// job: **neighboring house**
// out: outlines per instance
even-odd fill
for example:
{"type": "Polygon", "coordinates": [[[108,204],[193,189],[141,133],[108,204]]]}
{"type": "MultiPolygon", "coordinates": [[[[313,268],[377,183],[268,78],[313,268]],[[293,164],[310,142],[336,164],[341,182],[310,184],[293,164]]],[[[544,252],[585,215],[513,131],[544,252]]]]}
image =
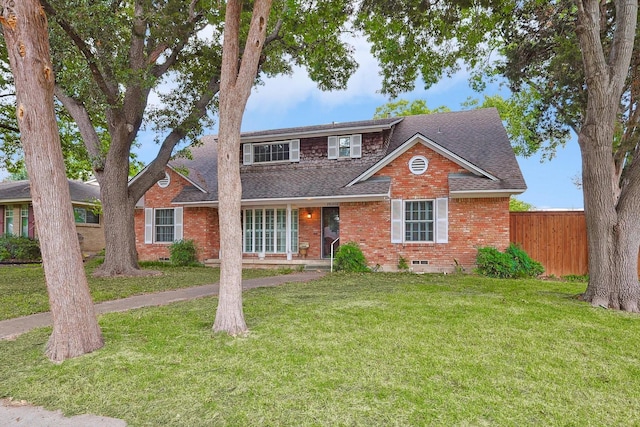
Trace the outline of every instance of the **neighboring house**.
{"type": "MultiPolygon", "coordinates": [[[[360,246],[369,264],[385,270],[396,270],[401,256],[414,271],[453,271],[456,266],[473,267],[478,247],[489,246],[505,249],[509,243],[509,197],[527,189],[497,109],[480,109],[470,111],[443,113],[243,133],[241,155],[243,249],[245,259],[279,259],[293,263],[329,258],[339,244],[354,241],[360,246]]],[[[191,148],[192,160],[181,159],[170,162],[164,178],[151,188],[139,202],[135,215],[137,249],[141,260],[163,259],[169,257],[168,244],[182,238],[196,241],[200,260],[216,260],[220,257],[218,223],[216,137],[203,137],[201,145],[191,148]]]]}
{"type": "MultiPolygon", "coordinates": [[[[104,233],[99,214],[94,213],[100,194],[98,186],[76,181],[69,180],[69,188],[74,211],[76,227],[83,254],[92,254],[101,251],[105,246],[104,233]]],[[[37,237],[37,233],[32,204],[29,181],[8,181],[0,183],[0,234],[11,234],[19,236],[37,237]]],[[[47,219],[55,222],[55,217],[47,219]]]]}

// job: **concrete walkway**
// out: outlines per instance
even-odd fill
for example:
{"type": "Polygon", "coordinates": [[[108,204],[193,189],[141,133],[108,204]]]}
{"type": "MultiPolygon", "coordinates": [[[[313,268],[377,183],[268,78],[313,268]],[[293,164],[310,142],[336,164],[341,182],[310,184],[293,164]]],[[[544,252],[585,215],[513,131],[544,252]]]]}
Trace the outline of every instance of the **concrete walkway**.
{"type": "MultiPolygon", "coordinates": [[[[217,295],[219,290],[219,283],[194,287],[135,296],[99,303],[95,305],[96,314],[125,311],[136,308],[165,305],[176,302],[217,295]]],[[[17,318],[0,321],[0,340],[13,339],[22,334],[36,328],[50,326],[52,322],[51,314],[47,312],[17,318]]],[[[300,282],[307,282],[321,277],[326,273],[313,271],[243,280],[243,290],[261,287],[277,286],[285,283],[300,282]]]]}
{"type": "MultiPolygon", "coordinates": [[[[0,426],[13,427],[27,426],[32,427],[119,427],[126,426],[126,421],[117,419],[88,414],[67,418],[59,411],[48,411],[43,408],[33,406],[23,401],[12,401],[8,399],[0,399],[0,426]]],[[[176,302],[217,295],[219,290],[219,283],[207,285],[135,296],[127,298],[100,303],[95,305],[97,315],[112,312],[120,312],[143,307],[167,305],[176,302]]],[[[51,315],[47,312],[8,320],[0,321],[0,339],[8,340],[14,338],[35,328],[51,326],[51,315]]],[[[243,290],[261,287],[277,286],[285,283],[306,282],[320,278],[327,273],[321,272],[303,272],[291,274],[243,280],[243,290]]]]}

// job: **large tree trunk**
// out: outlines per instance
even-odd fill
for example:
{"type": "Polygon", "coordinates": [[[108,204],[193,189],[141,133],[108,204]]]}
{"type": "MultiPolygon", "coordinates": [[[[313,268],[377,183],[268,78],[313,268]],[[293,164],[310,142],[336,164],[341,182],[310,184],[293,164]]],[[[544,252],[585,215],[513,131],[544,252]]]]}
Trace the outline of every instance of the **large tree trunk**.
{"type": "Polygon", "coordinates": [[[238,66],[239,50],[239,36],[242,5],[242,1],[230,0],[227,4],[225,23],[219,107],[220,124],[218,142],[218,185],[221,264],[219,301],[213,328],[214,332],[226,332],[231,335],[246,333],[247,329],[242,308],[242,231],[240,219],[241,215],[241,184],[239,167],[240,137],[242,118],[247,101],[257,73],[259,61],[266,35],[266,27],[272,0],[259,0],[255,2],[250,28],[240,66],[238,66]]]}
{"type": "MultiPolygon", "coordinates": [[[[595,0],[575,0],[578,7],[577,33],[580,43],[588,91],[588,98],[584,124],[579,133],[578,138],[581,150],[583,170],[583,187],[587,228],[590,280],[583,297],[593,305],[638,312],[640,289],[637,274],[637,262],[640,226],[634,216],[637,212],[638,179],[618,180],[613,155],[613,138],[623,87],[629,68],[635,35],[638,7],[637,0],[616,0],[616,27],[613,41],[607,53],[602,46],[600,25],[601,17],[600,1],[595,0]]],[[[637,170],[637,165],[630,165],[637,170]]]]}
{"type": "MultiPolygon", "coordinates": [[[[129,168],[128,153],[122,153],[117,156],[116,150],[112,149],[108,155],[104,171],[98,175],[105,228],[105,258],[103,264],[94,271],[94,276],[134,276],[148,274],[153,274],[153,272],[146,272],[140,269],[138,263],[138,257],[135,242],[135,227],[134,218],[136,201],[129,198],[128,181],[128,172],[129,168]]],[[[124,144],[112,144],[120,146],[124,144]]]]}
{"type": "Polygon", "coordinates": [[[3,29],[15,82],[17,99],[17,114],[27,169],[30,179],[35,219],[40,242],[51,313],[53,318],[53,332],[46,347],[46,354],[51,360],[60,361],[96,350],[104,345],[88,286],[75,226],[73,213],[53,104],[53,94],[54,80],[50,58],[46,17],[38,0],[22,0],[17,2],[3,1],[2,19],[3,29]]]}

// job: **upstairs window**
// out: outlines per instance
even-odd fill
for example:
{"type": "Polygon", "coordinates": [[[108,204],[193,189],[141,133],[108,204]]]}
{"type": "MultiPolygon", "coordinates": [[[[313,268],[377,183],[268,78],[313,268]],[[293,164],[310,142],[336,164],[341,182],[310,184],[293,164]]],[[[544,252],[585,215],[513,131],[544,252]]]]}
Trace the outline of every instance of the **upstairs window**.
{"type": "Polygon", "coordinates": [[[254,144],[253,147],[254,152],[253,155],[253,162],[258,163],[282,161],[288,161],[290,156],[290,147],[288,141],[287,143],[265,144],[254,144]]]}
{"type": "Polygon", "coordinates": [[[300,140],[289,140],[269,143],[243,144],[243,165],[271,163],[274,162],[300,162],[300,140]]]}
{"type": "Polygon", "coordinates": [[[328,159],[349,158],[360,158],[362,155],[362,135],[357,134],[355,135],[332,136],[328,137],[328,159]]]}

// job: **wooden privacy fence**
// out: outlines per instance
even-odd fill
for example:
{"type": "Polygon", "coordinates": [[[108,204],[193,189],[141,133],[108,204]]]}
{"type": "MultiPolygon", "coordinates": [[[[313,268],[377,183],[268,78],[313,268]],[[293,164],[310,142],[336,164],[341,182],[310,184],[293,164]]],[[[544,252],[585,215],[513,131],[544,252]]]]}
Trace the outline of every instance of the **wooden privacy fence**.
{"type": "Polygon", "coordinates": [[[545,269],[545,275],[563,276],[570,275],[584,275],[588,273],[588,256],[586,222],[583,211],[532,211],[528,212],[510,212],[510,241],[517,244],[524,249],[531,258],[541,263],[545,269]]]}

